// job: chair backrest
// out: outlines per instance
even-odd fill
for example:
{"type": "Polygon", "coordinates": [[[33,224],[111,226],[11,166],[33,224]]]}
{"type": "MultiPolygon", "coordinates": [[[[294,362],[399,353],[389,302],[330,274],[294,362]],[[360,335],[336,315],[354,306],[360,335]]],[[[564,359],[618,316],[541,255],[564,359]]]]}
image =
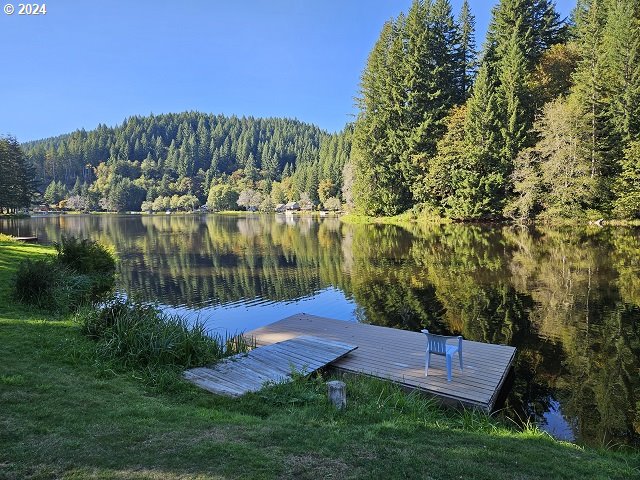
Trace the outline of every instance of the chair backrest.
{"type": "Polygon", "coordinates": [[[460,350],[461,348],[462,340],[462,336],[448,336],[433,334],[429,333],[428,330],[421,330],[427,337],[428,344],[427,349],[432,353],[440,355],[446,355],[446,344],[448,340],[457,340],[460,350]]]}

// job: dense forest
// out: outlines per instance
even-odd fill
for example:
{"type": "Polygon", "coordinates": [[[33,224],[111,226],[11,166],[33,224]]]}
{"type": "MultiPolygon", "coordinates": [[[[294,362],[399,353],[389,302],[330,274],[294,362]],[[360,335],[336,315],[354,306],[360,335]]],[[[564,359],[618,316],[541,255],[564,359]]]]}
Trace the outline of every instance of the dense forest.
{"type": "Polygon", "coordinates": [[[579,0],[571,19],[560,19],[551,0],[501,0],[494,8],[485,43],[478,61],[473,44],[474,19],[466,1],[456,20],[449,0],[415,1],[408,13],[386,23],[369,59],[361,84],[360,113],[356,123],[351,161],[354,175],[353,192],[357,210],[374,215],[392,215],[417,207],[452,218],[465,219],[608,216],[640,218],[640,3],[636,0],[579,0]]]}
{"type": "Polygon", "coordinates": [[[236,209],[241,207],[272,209],[274,204],[303,199],[316,205],[341,196],[342,170],[349,156],[351,135],[348,126],[343,133],[331,135],[314,126],[293,120],[242,118],[189,112],[187,113],[128,118],[121,126],[110,128],[103,125],[90,132],[82,130],[71,134],[24,144],[23,148],[37,169],[37,176],[44,186],[44,201],[74,209],[137,210],[190,210],[207,202],[215,210],[236,209]]]}
{"type": "Polygon", "coordinates": [[[571,18],[561,19],[552,0],[501,0],[493,9],[487,36],[480,51],[475,46],[475,20],[466,0],[456,15],[449,0],[415,0],[409,11],[387,22],[370,54],[361,80],[357,120],[340,133],[331,135],[314,126],[294,120],[226,117],[193,112],[130,118],[114,129],[102,125],[90,132],[83,131],[22,145],[36,167],[46,202],[76,209],[135,210],[190,210],[206,202],[214,210],[245,208],[271,210],[278,203],[295,200],[308,207],[345,208],[369,215],[395,215],[409,210],[456,219],[549,219],[640,218],[640,3],[636,0],[579,0],[571,18]]]}

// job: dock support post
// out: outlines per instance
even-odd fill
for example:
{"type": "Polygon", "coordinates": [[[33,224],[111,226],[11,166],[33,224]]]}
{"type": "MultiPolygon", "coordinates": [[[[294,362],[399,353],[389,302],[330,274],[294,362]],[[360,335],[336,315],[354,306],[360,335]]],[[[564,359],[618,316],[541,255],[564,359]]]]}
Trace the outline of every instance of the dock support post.
{"type": "Polygon", "coordinates": [[[328,398],[333,405],[339,410],[346,408],[346,384],[341,381],[331,381],[327,382],[328,392],[328,398]]]}

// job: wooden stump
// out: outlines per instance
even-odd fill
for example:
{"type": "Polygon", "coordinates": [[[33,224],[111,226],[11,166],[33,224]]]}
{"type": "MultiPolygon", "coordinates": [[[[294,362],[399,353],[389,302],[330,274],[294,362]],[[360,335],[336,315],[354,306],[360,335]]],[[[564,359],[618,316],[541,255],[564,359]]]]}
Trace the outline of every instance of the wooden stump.
{"type": "Polygon", "coordinates": [[[346,384],[341,381],[331,381],[327,382],[328,392],[328,398],[333,405],[339,410],[346,408],[346,384]]]}

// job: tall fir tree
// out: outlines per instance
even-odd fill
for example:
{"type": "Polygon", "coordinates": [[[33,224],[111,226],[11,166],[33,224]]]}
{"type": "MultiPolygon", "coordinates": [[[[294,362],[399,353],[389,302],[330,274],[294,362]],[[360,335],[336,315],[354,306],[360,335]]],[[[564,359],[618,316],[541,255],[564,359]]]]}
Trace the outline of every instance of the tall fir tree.
{"type": "Polygon", "coordinates": [[[458,19],[458,26],[459,32],[457,54],[457,62],[458,70],[456,78],[457,86],[457,103],[462,103],[469,97],[477,71],[478,63],[475,35],[475,17],[471,12],[468,0],[464,0],[458,19]]]}
{"type": "Polygon", "coordinates": [[[580,118],[579,135],[581,139],[581,149],[590,166],[590,177],[599,184],[597,198],[601,199],[600,205],[594,206],[606,209],[611,198],[609,186],[605,176],[611,172],[614,161],[611,156],[612,146],[612,130],[608,117],[604,75],[605,71],[602,53],[603,37],[607,19],[607,0],[584,0],[579,2],[574,13],[575,23],[574,33],[579,49],[580,60],[573,76],[574,85],[571,94],[579,108],[580,118]]]}
{"type": "MultiPolygon", "coordinates": [[[[465,122],[466,141],[468,152],[468,170],[491,179],[489,183],[482,186],[483,194],[486,194],[485,207],[475,213],[479,216],[496,216],[500,213],[505,190],[506,174],[501,155],[504,146],[501,128],[504,122],[501,122],[496,78],[490,74],[490,66],[485,62],[480,68],[472,94],[468,101],[465,122]]],[[[477,180],[469,179],[469,188],[476,188],[480,191],[481,185],[477,180]]],[[[472,197],[477,197],[482,192],[478,191],[472,197]]]]}
{"type": "Polygon", "coordinates": [[[0,213],[5,212],[13,212],[20,208],[28,207],[33,194],[35,190],[35,173],[25,156],[24,152],[17,141],[14,137],[0,137],[0,213]]]}
{"type": "Polygon", "coordinates": [[[603,71],[602,85],[607,101],[607,116],[621,148],[615,151],[615,158],[621,158],[624,147],[627,143],[637,139],[640,135],[640,3],[636,0],[611,0],[605,25],[603,29],[600,59],[603,71]]]}
{"type": "Polygon", "coordinates": [[[494,7],[486,39],[484,60],[491,63],[495,62],[495,56],[501,57],[504,53],[500,51],[509,43],[514,29],[517,29],[517,35],[522,44],[523,53],[525,57],[527,68],[531,69],[540,58],[545,51],[553,45],[567,41],[567,26],[556,11],[555,2],[548,0],[502,0],[494,7]]]}
{"type": "Polygon", "coordinates": [[[361,81],[361,95],[358,102],[360,111],[354,131],[354,141],[351,160],[354,166],[354,201],[356,209],[364,213],[379,215],[394,215],[407,208],[410,203],[410,194],[403,179],[400,163],[398,149],[402,147],[402,138],[399,133],[402,113],[398,99],[401,90],[398,83],[393,82],[400,70],[400,65],[404,20],[401,16],[398,22],[389,21],[385,23],[380,36],[370,54],[361,81]]]}
{"type": "Polygon", "coordinates": [[[607,186],[612,183],[614,196],[613,204],[615,216],[627,218],[640,218],[640,195],[639,186],[640,144],[640,3],[635,0],[611,0],[603,33],[600,60],[603,72],[602,91],[605,98],[605,118],[608,123],[609,152],[610,160],[608,164],[610,171],[603,173],[616,176],[614,182],[604,182],[607,186]]]}
{"type": "Polygon", "coordinates": [[[510,39],[504,47],[504,51],[497,66],[497,75],[499,83],[497,90],[497,105],[499,116],[502,149],[500,155],[501,169],[505,176],[510,174],[513,163],[517,155],[525,146],[527,142],[527,137],[533,117],[530,107],[528,83],[529,83],[529,73],[526,66],[525,50],[522,39],[519,35],[520,28],[518,24],[522,19],[516,19],[510,39]]]}

